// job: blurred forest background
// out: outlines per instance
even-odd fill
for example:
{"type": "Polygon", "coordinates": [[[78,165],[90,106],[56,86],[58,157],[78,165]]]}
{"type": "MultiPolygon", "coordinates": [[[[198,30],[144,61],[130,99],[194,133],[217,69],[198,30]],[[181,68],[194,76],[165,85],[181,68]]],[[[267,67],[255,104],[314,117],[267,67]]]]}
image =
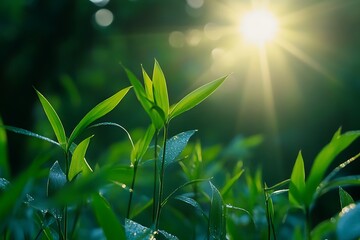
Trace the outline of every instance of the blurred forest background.
{"type": "MultiPolygon", "coordinates": [[[[130,84],[125,75],[120,63],[130,69],[141,79],[141,63],[148,72],[152,71],[154,57],[158,60],[168,81],[170,100],[175,101],[200,85],[225,75],[231,74],[224,85],[209,99],[198,107],[172,122],[171,135],[190,129],[199,129],[197,136],[205,147],[217,144],[226,146],[236,137],[260,134],[264,140],[249,159],[249,166],[262,166],[266,180],[271,184],[289,177],[297,154],[301,149],[308,168],[317,153],[331,138],[334,132],[341,126],[343,131],[360,129],[360,113],[358,109],[360,102],[360,0],[339,1],[331,0],[316,1],[308,0],[247,1],[237,0],[74,0],[1,0],[0,5],[0,114],[5,124],[20,127],[49,136],[53,134],[33,89],[34,86],[47,97],[58,112],[68,133],[89,109],[118,90],[130,84]],[[266,4],[278,17],[282,29],[277,40],[266,45],[266,65],[262,61],[257,48],[244,42],[238,30],[238,18],[255,4],[266,4]]],[[[145,128],[150,122],[131,92],[105,120],[117,122],[131,131],[137,128],[145,128]]],[[[9,151],[13,175],[25,167],[40,148],[49,145],[35,140],[9,133],[9,151]]],[[[123,133],[104,128],[98,134],[95,156],[108,148],[110,144],[126,138],[123,133]]]]}

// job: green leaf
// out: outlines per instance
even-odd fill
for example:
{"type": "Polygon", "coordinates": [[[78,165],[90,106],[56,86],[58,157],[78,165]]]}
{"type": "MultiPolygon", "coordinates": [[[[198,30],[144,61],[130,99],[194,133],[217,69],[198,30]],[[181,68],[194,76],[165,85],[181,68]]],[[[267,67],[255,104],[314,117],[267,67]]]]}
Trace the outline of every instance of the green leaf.
{"type": "Polygon", "coordinates": [[[0,118],[0,176],[5,177],[9,177],[10,173],[10,170],[8,161],[7,142],[7,138],[5,128],[3,127],[3,123],[1,117],[0,118]]]}
{"type": "Polygon", "coordinates": [[[153,99],[149,99],[141,83],[140,82],[132,72],[124,67],[126,73],[130,82],[134,88],[135,93],[138,100],[151,119],[151,120],[155,127],[159,130],[164,126],[164,122],[161,116],[158,111],[154,110],[154,104],[153,99]]]}
{"type": "MultiPolygon", "coordinates": [[[[337,220],[336,218],[332,218],[328,220],[326,220],[317,225],[311,232],[311,239],[315,240],[330,239],[336,239],[335,234],[337,222],[337,220]]],[[[305,238],[300,238],[303,239],[305,238]]]]}
{"type": "Polygon", "coordinates": [[[150,78],[142,66],[142,71],[144,82],[145,88],[145,92],[147,97],[150,101],[154,102],[153,85],[153,84],[150,78]]]}
{"type": "Polygon", "coordinates": [[[140,161],[146,152],[148,148],[155,133],[155,127],[151,124],[148,128],[145,134],[135,145],[131,154],[131,160],[132,164],[136,164],[134,163],[140,161]]]}
{"type": "Polygon", "coordinates": [[[169,112],[169,102],[167,88],[166,81],[162,70],[158,62],[155,59],[153,74],[153,89],[155,104],[161,108],[165,114],[166,119],[167,119],[169,112]]]}
{"type": "Polygon", "coordinates": [[[339,215],[339,220],[336,229],[337,236],[339,240],[352,240],[359,239],[360,237],[360,226],[359,222],[360,216],[360,205],[358,202],[355,206],[355,204],[348,205],[350,206],[345,207],[339,215]]]}
{"type": "Polygon", "coordinates": [[[68,176],[69,181],[70,181],[76,176],[80,173],[84,175],[91,173],[92,171],[91,167],[90,167],[85,158],[85,156],[90,140],[92,136],[91,136],[82,141],[75,149],[73,153],[70,165],[68,176]]]}
{"type": "Polygon", "coordinates": [[[66,150],[67,139],[64,128],[60,119],[56,112],[52,106],[48,101],[39,91],[35,89],[36,92],[39,98],[45,113],[51,125],[59,143],[61,147],[65,150],[66,150]]]}
{"type": "Polygon", "coordinates": [[[354,201],[350,194],[346,192],[343,188],[339,187],[339,192],[340,202],[341,208],[343,208],[349,205],[354,203],[354,201]]]}
{"type": "MultiPolygon", "coordinates": [[[[197,130],[188,130],[190,131],[183,132],[178,134],[167,140],[166,146],[165,161],[165,167],[171,164],[172,163],[174,163],[177,158],[185,148],[190,138],[196,131],[197,130]]],[[[159,157],[162,157],[162,155],[163,149],[159,155],[159,157]]]]}
{"type": "Polygon", "coordinates": [[[127,87],[117,92],[117,93],[103,101],[97,105],[87,113],[77,125],[73,131],[69,138],[68,144],[68,148],[71,144],[80,133],[89,125],[96,120],[105,115],[115,108],[127,93],[131,87],[127,87]]]}
{"type": "Polygon", "coordinates": [[[105,198],[98,194],[94,194],[92,198],[92,207],[95,214],[97,220],[99,224],[102,228],[105,235],[107,239],[112,240],[125,239],[125,231],[123,226],[120,222],[108,203],[105,198]]]}
{"type": "Polygon", "coordinates": [[[226,182],[225,186],[221,189],[221,196],[225,196],[240,177],[244,171],[245,170],[241,170],[240,172],[233,176],[230,180],[226,181],[226,182]]]}
{"type": "Polygon", "coordinates": [[[316,196],[319,196],[325,193],[334,188],[336,188],[340,186],[344,187],[345,186],[359,186],[360,184],[360,175],[350,175],[352,176],[339,177],[330,181],[327,181],[326,184],[320,184],[319,188],[316,191],[316,196]]]}
{"type": "Polygon", "coordinates": [[[47,196],[52,196],[61,189],[63,188],[67,181],[66,176],[62,170],[57,160],[50,169],[50,171],[47,184],[47,196]]]}
{"type": "Polygon", "coordinates": [[[36,138],[47,141],[48,142],[61,147],[59,143],[51,139],[33,132],[20,128],[9,126],[3,125],[1,127],[18,134],[26,135],[27,136],[36,138]]]}
{"type": "Polygon", "coordinates": [[[179,195],[174,198],[185,203],[193,207],[197,210],[203,215],[201,216],[205,216],[205,214],[199,203],[195,200],[185,195],[179,195]]]}
{"type": "Polygon", "coordinates": [[[187,95],[171,108],[170,113],[169,119],[171,119],[191,109],[203,101],[207,98],[223,83],[226,78],[227,77],[223,77],[208,83],[198,88],[192,92],[187,95]]]}
{"type": "Polygon", "coordinates": [[[340,129],[334,136],[329,144],[324,147],[316,157],[310,172],[308,179],[306,183],[305,203],[310,206],[312,202],[317,188],[321,182],[329,165],[332,163],[336,156],[342,152],[345,149],[355,140],[360,136],[360,131],[350,131],[340,135],[340,129]]]}
{"type": "Polygon", "coordinates": [[[291,174],[289,190],[289,200],[291,204],[298,207],[302,207],[304,203],[304,199],[305,183],[305,174],[304,163],[303,158],[301,152],[299,152],[291,174]]]}
{"type": "Polygon", "coordinates": [[[210,182],[211,190],[212,188],[211,206],[209,216],[209,239],[214,240],[225,240],[226,238],[226,231],[225,216],[223,204],[223,200],[220,193],[216,187],[210,182]]]}
{"type": "Polygon", "coordinates": [[[126,239],[129,240],[138,240],[149,239],[153,239],[154,235],[154,231],[152,229],[145,227],[140,224],[129,219],[125,219],[125,225],[126,239]]]}

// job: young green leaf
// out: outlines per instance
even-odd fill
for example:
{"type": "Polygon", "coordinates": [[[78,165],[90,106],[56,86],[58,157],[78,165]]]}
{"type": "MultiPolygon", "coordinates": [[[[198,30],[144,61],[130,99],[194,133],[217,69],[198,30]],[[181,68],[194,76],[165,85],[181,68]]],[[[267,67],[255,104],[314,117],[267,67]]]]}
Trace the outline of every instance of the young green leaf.
{"type": "Polygon", "coordinates": [[[97,220],[99,224],[102,228],[107,240],[108,239],[111,240],[126,239],[125,236],[125,230],[123,226],[118,219],[114,212],[111,208],[109,204],[104,197],[103,197],[99,194],[94,194],[92,198],[92,207],[95,214],[97,220]]]}
{"type": "Polygon", "coordinates": [[[36,92],[39,98],[45,113],[51,125],[59,143],[61,147],[62,147],[65,151],[66,147],[67,140],[64,128],[60,119],[56,112],[52,106],[48,101],[39,91],[35,89],[36,92]]]}
{"type": "Polygon", "coordinates": [[[317,188],[321,182],[329,165],[332,163],[336,156],[342,152],[345,149],[355,140],[360,136],[360,131],[350,131],[340,135],[339,130],[332,139],[330,143],[323,148],[317,156],[311,169],[308,179],[306,183],[305,203],[309,206],[311,205],[315,193],[317,188]]]}
{"type": "Polygon", "coordinates": [[[127,93],[131,87],[127,87],[117,92],[117,93],[103,101],[97,105],[87,113],[77,125],[71,134],[68,141],[68,147],[67,145],[68,148],[71,144],[80,133],[89,125],[96,120],[105,115],[115,108],[127,93]]]}
{"type": "Polygon", "coordinates": [[[62,170],[57,160],[50,169],[50,171],[47,184],[47,196],[52,196],[65,185],[67,181],[66,176],[62,170]]]}
{"type": "Polygon", "coordinates": [[[207,98],[225,81],[226,77],[223,77],[218,79],[204,85],[198,88],[192,92],[187,95],[171,108],[170,111],[169,119],[171,119],[191,109],[203,101],[207,98]]]}
{"type": "MultiPolygon", "coordinates": [[[[188,130],[190,131],[183,132],[178,134],[167,140],[165,158],[165,167],[169,165],[175,161],[176,159],[181,153],[185,148],[190,138],[196,131],[197,130],[188,130]]],[[[158,155],[161,157],[163,151],[158,155]]]]}
{"type": "Polygon", "coordinates": [[[221,196],[225,196],[240,177],[244,171],[245,170],[241,170],[241,171],[234,175],[231,179],[227,181],[225,185],[221,190],[221,196]]]}
{"type": "Polygon", "coordinates": [[[8,160],[7,145],[7,138],[5,128],[3,127],[3,123],[1,117],[0,118],[0,176],[5,177],[9,177],[10,172],[8,160]]]}
{"type": "Polygon", "coordinates": [[[291,174],[289,192],[289,202],[295,206],[302,207],[304,203],[304,196],[303,196],[305,189],[305,174],[304,163],[303,158],[301,152],[299,152],[291,174]]]}
{"type": "Polygon", "coordinates": [[[150,78],[142,66],[142,71],[144,82],[145,88],[145,92],[147,97],[150,101],[154,102],[153,85],[153,84],[150,78]]]}
{"type": "Polygon", "coordinates": [[[155,127],[151,124],[148,128],[145,134],[135,145],[132,152],[131,153],[131,160],[132,164],[135,164],[136,161],[140,161],[146,152],[148,148],[155,133],[155,127]]]}
{"type": "Polygon", "coordinates": [[[324,184],[320,184],[319,188],[316,191],[316,196],[319,196],[327,192],[332,189],[337,188],[340,186],[360,186],[360,175],[351,175],[349,176],[339,177],[334,179],[330,181],[328,181],[324,184]]]}
{"type": "Polygon", "coordinates": [[[354,203],[354,201],[350,194],[346,192],[343,188],[339,187],[339,191],[340,203],[342,209],[347,206],[354,203]]]}
{"type": "Polygon", "coordinates": [[[165,114],[166,118],[167,119],[169,112],[169,102],[167,88],[166,81],[162,70],[158,62],[155,59],[153,74],[153,92],[154,96],[155,104],[161,108],[165,114]]]}
{"type": "Polygon", "coordinates": [[[129,240],[136,240],[149,239],[153,239],[154,235],[154,231],[152,229],[145,227],[140,224],[129,219],[125,219],[125,225],[126,239],[129,240]]]}
{"type": "Polygon", "coordinates": [[[210,182],[211,190],[212,188],[211,206],[209,216],[209,239],[214,240],[225,240],[226,238],[226,232],[225,215],[224,211],[223,202],[221,195],[217,188],[210,182]]]}
{"type": "MultiPolygon", "coordinates": [[[[159,111],[153,109],[155,105],[154,106],[153,98],[149,99],[141,83],[131,71],[125,68],[124,68],[130,82],[134,88],[135,93],[138,100],[151,119],[151,120],[155,127],[159,130],[164,126],[164,122],[163,118],[159,115],[159,111]]],[[[145,84],[149,85],[150,83],[146,82],[148,81],[147,79],[145,84]]],[[[148,89],[151,86],[147,86],[148,89]]],[[[150,95],[150,91],[148,94],[150,95]]],[[[151,90],[146,90],[149,91],[151,90]]]]}
{"type": "Polygon", "coordinates": [[[90,140],[92,136],[91,136],[82,141],[75,149],[73,153],[70,165],[68,176],[69,181],[70,181],[76,176],[80,173],[84,175],[85,175],[92,172],[92,170],[85,158],[85,156],[90,140]]]}

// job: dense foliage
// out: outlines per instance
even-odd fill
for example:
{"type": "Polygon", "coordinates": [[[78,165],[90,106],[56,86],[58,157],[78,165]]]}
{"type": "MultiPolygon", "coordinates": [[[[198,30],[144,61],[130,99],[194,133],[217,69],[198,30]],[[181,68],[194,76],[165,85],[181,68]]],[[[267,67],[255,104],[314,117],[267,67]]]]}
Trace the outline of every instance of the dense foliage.
{"type": "Polygon", "coordinates": [[[192,140],[197,130],[188,130],[169,137],[170,121],[194,107],[210,96],[225,81],[226,77],[219,78],[196,89],[174,104],[169,103],[167,82],[159,63],[155,61],[152,77],[142,68],[143,85],[129,69],[124,69],[132,86],[120,90],[91,109],[68,134],[59,115],[45,96],[40,91],[35,90],[45,114],[54,133],[55,139],[13,126],[0,125],[0,230],[2,239],[232,239],[354,239],[360,238],[359,218],[360,206],[343,187],[360,185],[360,175],[342,175],[342,170],[355,161],[360,155],[355,155],[337,166],[333,167],[334,160],[340,157],[360,135],[360,131],[350,131],[342,133],[340,128],[327,145],[321,149],[312,163],[310,172],[306,175],[304,161],[300,151],[294,164],[291,176],[286,180],[269,187],[263,180],[261,168],[253,172],[246,166],[254,149],[262,142],[261,136],[256,135],[248,138],[238,137],[228,146],[202,147],[201,140],[192,140]],[[53,146],[39,152],[26,169],[17,176],[11,176],[6,151],[6,131],[20,134],[43,140],[53,146]],[[150,123],[146,130],[129,131],[116,122],[98,122],[98,120],[115,109],[129,91],[134,91],[140,105],[149,117],[150,123]],[[97,159],[89,160],[88,149],[97,147],[91,144],[97,137],[97,129],[110,127],[127,137],[126,141],[116,142],[97,159]],[[338,191],[338,197],[328,200],[338,204],[339,211],[334,216],[319,223],[312,222],[319,197],[334,189],[338,191]]]}

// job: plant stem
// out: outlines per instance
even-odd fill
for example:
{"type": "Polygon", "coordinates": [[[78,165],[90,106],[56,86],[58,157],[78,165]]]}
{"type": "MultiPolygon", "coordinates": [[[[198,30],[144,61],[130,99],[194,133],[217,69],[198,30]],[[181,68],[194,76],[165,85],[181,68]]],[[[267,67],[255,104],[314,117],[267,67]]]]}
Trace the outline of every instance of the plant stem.
{"type": "Polygon", "coordinates": [[[310,212],[309,208],[306,208],[305,211],[306,224],[305,227],[306,238],[307,240],[311,240],[311,223],[310,212]]]}
{"type": "Polygon", "coordinates": [[[129,219],[130,219],[130,212],[133,195],[133,192],[134,190],[136,177],[138,164],[138,161],[136,160],[133,167],[134,167],[134,169],[132,181],[130,189],[129,201],[128,202],[127,214],[126,218],[129,219]]]}
{"type": "Polygon", "coordinates": [[[162,200],[163,196],[164,181],[165,167],[166,148],[167,139],[168,129],[168,122],[164,127],[164,136],[162,154],[161,164],[160,173],[159,190],[159,194],[157,204],[157,208],[155,220],[155,229],[158,229],[159,224],[159,220],[162,206],[161,205],[162,200]]]}
{"type": "MultiPolygon", "coordinates": [[[[63,228],[64,230],[63,235],[63,239],[66,240],[67,238],[67,230],[68,212],[68,208],[66,203],[63,210],[64,217],[63,228]]],[[[70,161],[69,159],[70,157],[70,151],[68,150],[65,154],[65,173],[67,178],[67,182],[68,180],[69,182],[68,177],[70,165],[70,161]]]]}
{"type": "Polygon", "coordinates": [[[153,182],[154,180],[153,194],[153,198],[152,213],[152,217],[153,223],[155,223],[157,208],[156,210],[157,202],[157,166],[157,148],[158,140],[159,130],[157,130],[154,141],[155,141],[154,146],[154,177],[153,182]]]}

